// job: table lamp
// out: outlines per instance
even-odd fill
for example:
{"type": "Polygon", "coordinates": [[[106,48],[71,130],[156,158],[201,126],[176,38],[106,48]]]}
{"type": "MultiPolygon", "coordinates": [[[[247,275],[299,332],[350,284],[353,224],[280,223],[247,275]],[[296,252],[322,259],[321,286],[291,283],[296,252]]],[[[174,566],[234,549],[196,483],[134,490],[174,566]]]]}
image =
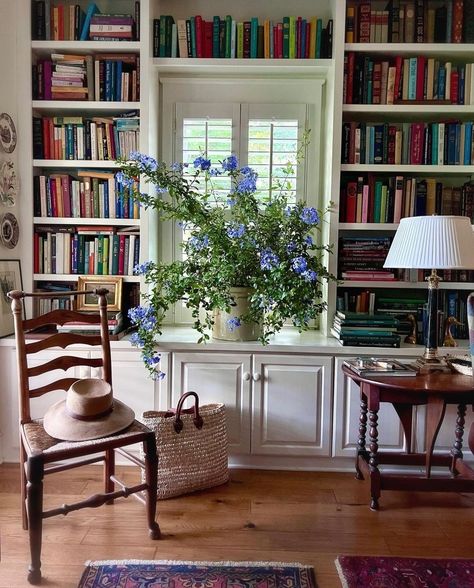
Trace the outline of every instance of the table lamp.
{"type": "Polygon", "coordinates": [[[427,332],[423,357],[417,360],[416,365],[421,373],[428,373],[432,371],[450,371],[444,360],[438,357],[437,343],[438,331],[437,327],[438,315],[438,289],[440,279],[437,274],[438,269],[474,269],[474,234],[469,217],[434,215],[402,218],[393,240],[383,267],[392,268],[423,269],[431,270],[431,275],[427,278],[428,284],[427,332]]]}

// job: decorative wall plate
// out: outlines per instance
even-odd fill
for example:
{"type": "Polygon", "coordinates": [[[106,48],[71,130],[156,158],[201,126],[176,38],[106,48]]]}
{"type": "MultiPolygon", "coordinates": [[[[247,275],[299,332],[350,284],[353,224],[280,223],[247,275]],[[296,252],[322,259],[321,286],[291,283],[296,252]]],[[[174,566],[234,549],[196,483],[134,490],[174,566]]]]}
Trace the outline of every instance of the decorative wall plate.
{"type": "Polygon", "coordinates": [[[6,206],[14,206],[18,190],[18,179],[15,172],[13,161],[6,161],[0,162],[0,204],[6,206]]]}
{"type": "Polygon", "coordinates": [[[0,216],[0,244],[9,249],[13,249],[18,243],[19,237],[19,225],[17,220],[14,214],[7,212],[0,216]]]}
{"type": "Polygon", "coordinates": [[[16,147],[17,141],[17,135],[14,123],[11,117],[6,113],[0,113],[0,144],[4,151],[8,153],[12,153],[16,147]]]}

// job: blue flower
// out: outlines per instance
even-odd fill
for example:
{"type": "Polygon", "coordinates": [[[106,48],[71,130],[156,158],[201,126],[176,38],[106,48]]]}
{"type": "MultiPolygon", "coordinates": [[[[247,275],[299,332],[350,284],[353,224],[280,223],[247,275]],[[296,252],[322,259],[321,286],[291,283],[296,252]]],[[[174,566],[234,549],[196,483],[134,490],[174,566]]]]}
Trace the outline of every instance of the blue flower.
{"type": "Polygon", "coordinates": [[[138,307],[129,308],[128,315],[133,324],[137,325],[141,328],[145,330],[152,330],[156,323],[156,317],[154,314],[154,309],[151,307],[136,306],[138,307]]]}
{"type": "Polygon", "coordinates": [[[118,171],[115,176],[116,180],[117,183],[121,184],[125,187],[130,187],[134,184],[135,180],[132,178],[127,177],[122,171],[118,171]]]}
{"type": "Polygon", "coordinates": [[[141,153],[137,151],[132,151],[129,156],[131,161],[136,161],[141,169],[148,169],[151,171],[156,171],[158,164],[156,160],[152,157],[141,153]]]}
{"type": "Polygon", "coordinates": [[[301,275],[305,280],[306,281],[311,282],[316,281],[317,277],[317,273],[315,271],[311,270],[307,270],[303,272],[302,271],[301,275]]]}
{"type": "Polygon", "coordinates": [[[157,194],[161,194],[167,192],[167,189],[162,187],[158,185],[155,185],[155,191],[157,194]]]}
{"type": "Polygon", "coordinates": [[[184,167],[184,164],[179,162],[175,162],[171,164],[170,169],[173,171],[178,172],[182,172],[184,167]]]}
{"type": "Polygon", "coordinates": [[[231,207],[235,206],[237,204],[237,200],[234,198],[228,198],[227,200],[227,204],[231,207]]]}
{"type": "Polygon", "coordinates": [[[305,258],[301,256],[294,258],[291,263],[292,267],[292,268],[296,273],[301,274],[306,271],[307,267],[307,262],[306,258],[305,258]]]}
{"type": "Polygon", "coordinates": [[[296,249],[296,244],[294,242],[290,242],[287,246],[286,249],[288,253],[290,253],[296,249]]]}
{"type": "Polygon", "coordinates": [[[301,212],[300,217],[303,222],[309,225],[317,225],[320,220],[319,215],[317,211],[314,207],[304,207],[301,212]]]}
{"type": "Polygon", "coordinates": [[[151,374],[151,378],[156,381],[157,380],[162,380],[164,379],[166,374],[160,370],[156,370],[151,374]]]}
{"type": "Polygon", "coordinates": [[[243,175],[252,175],[257,173],[253,170],[253,169],[248,166],[245,166],[240,169],[240,173],[243,175]]]}
{"type": "Polygon", "coordinates": [[[133,269],[133,273],[136,275],[141,275],[145,274],[151,269],[153,269],[154,265],[151,261],[147,261],[141,264],[137,264],[133,269]]]}
{"type": "Polygon", "coordinates": [[[256,184],[257,180],[257,176],[256,174],[253,176],[245,176],[243,179],[239,180],[236,186],[235,191],[239,193],[251,193],[255,192],[257,188],[256,184]]]}
{"type": "Polygon", "coordinates": [[[157,354],[153,356],[145,356],[144,358],[144,362],[149,366],[153,366],[159,363],[161,359],[161,354],[157,354]]]}
{"type": "Polygon", "coordinates": [[[227,325],[229,330],[232,332],[237,328],[241,326],[241,322],[239,318],[237,317],[231,317],[231,318],[227,320],[227,325]]]}
{"type": "Polygon", "coordinates": [[[211,165],[211,161],[201,156],[194,160],[193,164],[196,169],[199,168],[204,171],[210,169],[211,165]]]}
{"type": "Polygon", "coordinates": [[[260,259],[260,265],[262,269],[267,270],[272,269],[278,265],[280,261],[278,257],[270,248],[266,248],[261,252],[260,259]]]}
{"type": "Polygon", "coordinates": [[[224,171],[232,171],[238,168],[238,159],[235,155],[231,155],[222,161],[222,167],[224,171]]]}
{"type": "Polygon", "coordinates": [[[221,173],[221,171],[220,170],[216,168],[212,168],[210,171],[210,175],[214,177],[220,175],[221,173]]]}
{"type": "Polygon", "coordinates": [[[205,248],[209,245],[209,237],[206,235],[202,236],[195,236],[191,237],[188,241],[188,245],[193,249],[199,251],[205,248]]]}
{"type": "Polygon", "coordinates": [[[242,237],[246,230],[244,225],[242,224],[232,224],[234,225],[228,227],[227,231],[227,235],[231,238],[238,238],[242,237]]]}
{"type": "Polygon", "coordinates": [[[143,347],[145,342],[139,334],[138,332],[135,332],[131,335],[130,339],[130,343],[134,346],[139,347],[143,347]]]}
{"type": "Polygon", "coordinates": [[[314,245],[313,244],[313,240],[311,236],[307,236],[306,238],[305,236],[305,243],[310,246],[314,245]]]}

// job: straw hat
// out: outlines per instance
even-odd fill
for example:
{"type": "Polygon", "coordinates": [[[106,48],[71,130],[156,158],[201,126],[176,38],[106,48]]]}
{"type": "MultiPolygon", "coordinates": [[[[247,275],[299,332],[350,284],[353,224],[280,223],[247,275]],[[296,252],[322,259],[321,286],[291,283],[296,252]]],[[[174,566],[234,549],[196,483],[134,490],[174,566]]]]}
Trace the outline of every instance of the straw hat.
{"type": "Polygon", "coordinates": [[[51,406],[44,416],[43,425],[46,432],[54,438],[69,441],[82,441],[100,438],[119,432],[129,426],[134,420],[134,411],[118,400],[114,400],[111,385],[101,379],[93,378],[84,378],[73,383],[67,392],[66,399],[58,402],[51,406]]]}

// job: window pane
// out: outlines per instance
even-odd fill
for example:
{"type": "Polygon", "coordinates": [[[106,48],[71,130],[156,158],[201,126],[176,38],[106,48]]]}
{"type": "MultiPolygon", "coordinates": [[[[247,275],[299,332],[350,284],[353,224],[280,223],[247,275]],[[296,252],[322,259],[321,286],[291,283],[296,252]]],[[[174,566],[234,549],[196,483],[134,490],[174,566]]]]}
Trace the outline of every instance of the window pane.
{"type": "MultiPolygon", "coordinates": [[[[298,120],[281,120],[274,119],[270,120],[249,120],[248,164],[258,172],[257,193],[264,200],[271,199],[272,193],[276,193],[281,189],[279,183],[284,176],[283,170],[288,162],[296,164],[296,156],[298,148],[298,120]]],[[[296,202],[296,165],[293,173],[287,178],[292,189],[289,194],[289,202],[296,202]]]]}

